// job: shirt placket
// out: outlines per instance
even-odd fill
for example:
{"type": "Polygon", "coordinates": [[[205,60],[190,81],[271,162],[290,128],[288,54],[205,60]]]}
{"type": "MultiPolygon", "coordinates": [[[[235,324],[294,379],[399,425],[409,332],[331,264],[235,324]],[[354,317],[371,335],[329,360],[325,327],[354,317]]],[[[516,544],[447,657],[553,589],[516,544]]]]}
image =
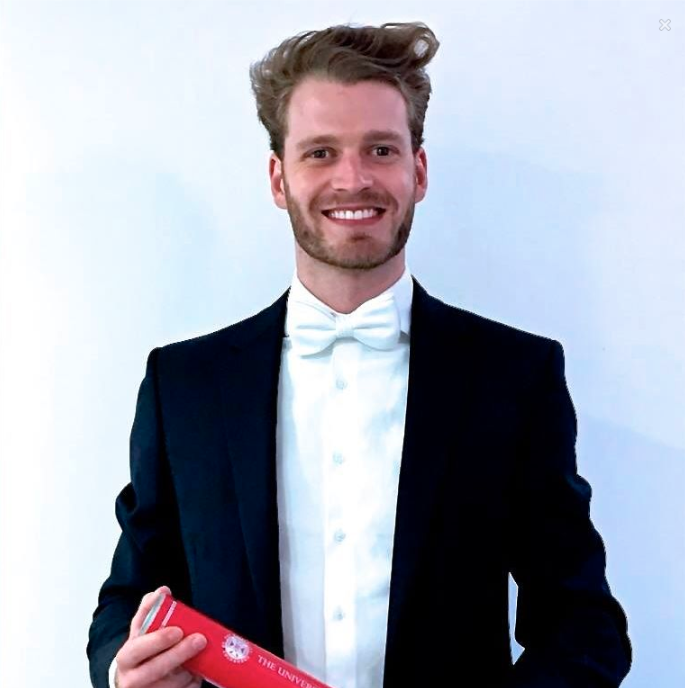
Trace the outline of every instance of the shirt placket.
{"type": "Polygon", "coordinates": [[[334,343],[331,360],[331,403],[328,408],[327,436],[324,441],[325,518],[324,539],[324,597],[326,672],[326,682],[337,688],[356,688],[356,657],[355,594],[356,578],[354,548],[355,535],[351,510],[356,440],[353,434],[358,424],[353,421],[358,398],[356,372],[360,344],[354,340],[342,339],[334,343]]]}

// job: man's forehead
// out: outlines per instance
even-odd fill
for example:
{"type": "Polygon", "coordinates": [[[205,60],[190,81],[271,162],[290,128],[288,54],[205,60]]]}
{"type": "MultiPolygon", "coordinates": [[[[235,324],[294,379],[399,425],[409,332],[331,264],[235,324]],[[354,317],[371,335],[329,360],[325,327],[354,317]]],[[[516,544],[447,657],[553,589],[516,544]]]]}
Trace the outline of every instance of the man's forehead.
{"type": "Polygon", "coordinates": [[[410,139],[406,102],[398,89],[386,83],[375,81],[364,81],[350,84],[310,77],[301,82],[292,92],[287,115],[289,137],[298,149],[311,143],[342,143],[344,139],[355,142],[383,138],[388,142],[405,143],[410,139]]]}

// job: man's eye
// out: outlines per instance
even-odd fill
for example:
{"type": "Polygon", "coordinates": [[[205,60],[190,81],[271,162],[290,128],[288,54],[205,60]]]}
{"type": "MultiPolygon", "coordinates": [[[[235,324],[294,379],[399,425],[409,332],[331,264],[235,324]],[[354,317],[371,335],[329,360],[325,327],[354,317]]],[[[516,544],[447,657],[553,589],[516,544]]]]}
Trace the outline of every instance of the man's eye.
{"type": "Polygon", "coordinates": [[[324,159],[325,155],[328,151],[325,149],[318,149],[310,153],[310,157],[312,157],[316,159],[324,159]]]}
{"type": "Polygon", "coordinates": [[[377,157],[386,157],[390,154],[391,150],[388,146],[376,146],[374,151],[382,151],[381,155],[377,155],[377,157]]]}

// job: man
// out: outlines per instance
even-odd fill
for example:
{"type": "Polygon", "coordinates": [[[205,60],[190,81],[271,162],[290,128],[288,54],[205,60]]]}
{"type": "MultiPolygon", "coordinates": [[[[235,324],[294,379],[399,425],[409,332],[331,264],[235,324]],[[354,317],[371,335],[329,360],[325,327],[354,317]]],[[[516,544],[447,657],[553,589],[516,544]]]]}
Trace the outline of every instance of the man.
{"type": "Polygon", "coordinates": [[[406,270],[405,249],[416,205],[427,193],[427,158],[421,143],[430,84],[424,69],[439,47],[435,36],[424,24],[392,24],[378,28],[341,26],[288,39],[250,70],[259,114],[271,137],[270,179],[274,203],[288,211],[296,240],[296,273],[289,291],[261,313],[219,332],[152,350],[141,387],[131,437],[131,482],[117,498],[116,512],[123,531],[92,622],[88,652],[94,686],[177,688],[200,685],[181,665],[205,646],[204,638],[171,629],[137,635],[156,590],[163,589],[331,685],[342,688],[412,685],[466,685],[539,688],[619,686],[632,661],[625,616],[606,583],[604,546],[589,517],[590,486],[575,472],[575,413],[565,383],[561,345],[446,305],[428,295],[406,270]],[[516,638],[526,649],[512,667],[508,621],[508,572],[519,585],[516,638]]]}

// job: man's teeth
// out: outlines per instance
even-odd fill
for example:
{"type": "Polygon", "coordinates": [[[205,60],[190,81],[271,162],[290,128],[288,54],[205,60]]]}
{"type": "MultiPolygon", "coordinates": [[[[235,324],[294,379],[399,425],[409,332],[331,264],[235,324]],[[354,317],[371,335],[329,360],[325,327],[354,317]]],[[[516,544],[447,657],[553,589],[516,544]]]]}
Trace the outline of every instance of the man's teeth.
{"type": "Polygon", "coordinates": [[[379,214],[378,210],[374,208],[354,211],[348,210],[333,210],[328,212],[329,217],[336,219],[349,220],[359,220],[373,217],[379,214]]]}

